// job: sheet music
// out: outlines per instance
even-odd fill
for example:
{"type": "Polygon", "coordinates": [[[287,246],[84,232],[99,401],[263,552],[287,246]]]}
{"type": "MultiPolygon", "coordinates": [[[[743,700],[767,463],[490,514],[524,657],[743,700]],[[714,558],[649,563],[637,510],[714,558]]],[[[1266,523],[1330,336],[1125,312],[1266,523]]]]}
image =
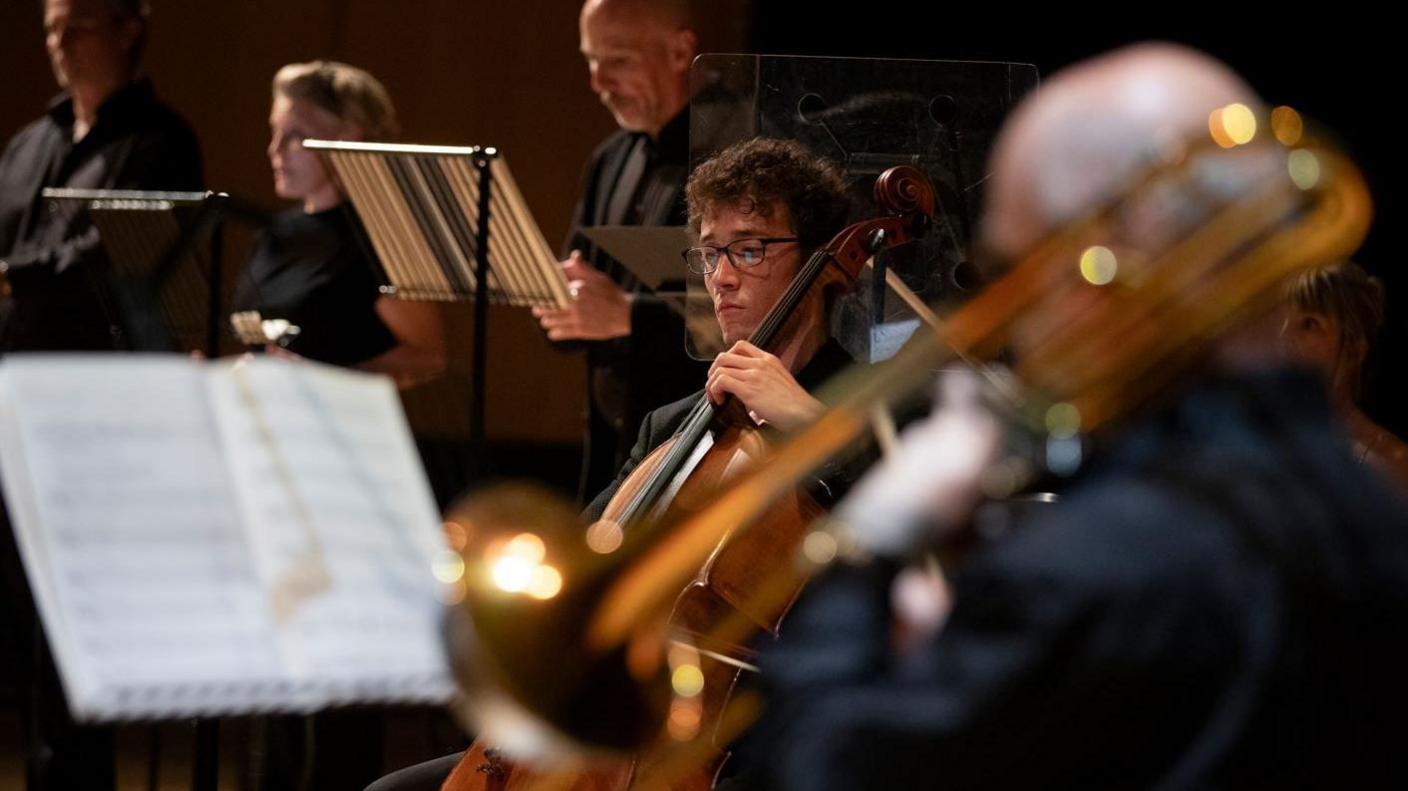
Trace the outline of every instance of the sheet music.
{"type": "Polygon", "coordinates": [[[438,639],[439,608],[431,565],[444,546],[435,509],[390,380],[306,363],[260,360],[245,364],[205,364],[177,356],[11,356],[0,367],[0,473],[32,586],[75,714],[86,720],[310,709],[340,702],[447,701],[451,686],[438,639]]]}
{"type": "Polygon", "coordinates": [[[272,599],[280,643],[295,674],[328,685],[329,696],[347,698],[362,680],[373,677],[392,679],[405,689],[424,687],[418,696],[439,699],[451,689],[438,636],[440,609],[431,568],[444,543],[432,495],[421,470],[395,389],[388,379],[321,366],[259,358],[212,371],[212,399],[253,541],[255,565],[272,599]]]}
{"type": "Polygon", "coordinates": [[[236,681],[267,686],[283,678],[264,599],[257,584],[205,397],[205,378],[200,366],[182,358],[42,357],[9,357],[0,373],[4,394],[0,457],[5,473],[5,493],[31,579],[46,582],[33,587],[47,625],[62,625],[51,641],[75,714],[103,719],[124,707],[201,706],[219,685],[236,681]],[[27,470],[32,489],[23,491],[10,471],[27,470]]]}

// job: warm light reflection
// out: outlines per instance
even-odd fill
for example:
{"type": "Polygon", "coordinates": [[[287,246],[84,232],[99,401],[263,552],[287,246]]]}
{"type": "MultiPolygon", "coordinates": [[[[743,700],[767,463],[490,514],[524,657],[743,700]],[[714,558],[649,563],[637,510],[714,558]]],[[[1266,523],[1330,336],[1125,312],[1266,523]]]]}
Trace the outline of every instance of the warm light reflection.
{"type": "Polygon", "coordinates": [[[1317,157],[1310,150],[1299,149],[1291,152],[1288,158],[1288,168],[1291,179],[1301,190],[1310,190],[1318,184],[1321,174],[1320,164],[1317,157]]]}
{"type": "Polygon", "coordinates": [[[470,530],[466,526],[454,521],[445,521],[442,526],[448,542],[451,547],[457,551],[463,551],[469,540],[470,530]]]}
{"type": "Polygon", "coordinates": [[[465,564],[463,559],[457,552],[447,551],[442,551],[437,556],[432,565],[432,572],[437,580],[445,584],[452,584],[462,580],[465,572],[465,564]]]}
{"type": "Polygon", "coordinates": [[[704,674],[698,665],[691,663],[686,663],[675,667],[671,675],[671,684],[676,695],[686,698],[693,698],[702,693],[705,683],[704,674]]]}
{"type": "Polygon", "coordinates": [[[1108,284],[1114,280],[1118,269],[1118,263],[1115,255],[1109,248],[1102,246],[1092,246],[1084,251],[1080,257],[1079,266],[1082,277],[1088,282],[1094,285],[1103,286],[1108,284]]]}
{"type": "Polygon", "coordinates": [[[1240,145],[1248,143],[1255,137],[1257,129],[1257,121],[1254,113],[1246,104],[1234,103],[1224,108],[1221,117],[1223,126],[1228,135],[1235,144],[1240,145]]]}
{"type": "Polygon", "coordinates": [[[561,591],[563,582],[560,572],[551,565],[539,565],[532,571],[532,579],[527,588],[527,593],[536,599],[545,600],[553,598],[561,591]]]}
{"type": "Polygon", "coordinates": [[[542,539],[530,533],[520,533],[507,542],[492,545],[485,555],[490,577],[494,585],[504,592],[525,594],[541,600],[555,597],[562,590],[563,580],[560,570],[542,562],[546,555],[546,549],[542,539]]]}
{"type": "Polygon", "coordinates": [[[1278,106],[1272,112],[1270,118],[1272,131],[1277,140],[1286,146],[1294,146],[1299,142],[1303,134],[1303,122],[1300,115],[1293,108],[1286,106],[1278,106]]]}
{"type": "Polygon", "coordinates": [[[543,541],[536,535],[529,533],[521,533],[508,542],[503,551],[506,555],[525,559],[535,564],[541,562],[545,556],[546,552],[543,541]]]}
{"type": "Polygon", "coordinates": [[[668,731],[671,737],[677,741],[689,741],[697,736],[702,722],[702,706],[697,699],[676,699],[671,706],[668,721],[668,731]]]}
{"type": "Polygon", "coordinates": [[[1236,144],[1227,132],[1223,120],[1224,108],[1218,108],[1210,113],[1208,121],[1209,131],[1212,137],[1217,144],[1223,148],[1233,148],[1236,144]]]}
{"type": "Polygon", "coordinates": [[[1256,136],[1257,124],[1255,113],[1245,104],[1234,103],[1213,111],[1209,116],[1209,131],[1216,142],[1223,148],[1230,148],[1250,142],[1256,136]]]}
{"type": "Polygon", "coordinates": [[[493,562],[490,573],[495,585],[505,592],[514,593],[524,592],[532,582],[537,564],[526,558],[515,556],[504,556],[493,562]]]}
{"type": "Polygon", "coordinates": [[[838,550],[837,542],[834,536],[823,530],[815,530],[807,534],[803,541],[802,550],[805,557],[814,564],[821,566],[831,563],[836,557],[838,550]]]}
{"type": "Polygon", "coordinates": [[[1045,417],[1045,423],[1048,431],[1051,436],[1058,439],[1065,439],[1075,436],[1080,430],[1081,420],[1079,412],[1073,404],[1063,402],[1052,405],[1047,411],[1045,417]]]}
{"type": "Polygon", "coordinates": [[[703,703],[701,695],[705,686],[705,678],[700,665],[699,651],[689,643],[673,642],[668,651],[668,663],[672,669],[670,675],[671,686],[674,693],[667,722],[667,729],[673,739],[680,741],[692,740],[699,733],[703,712],[703,703]]]}
{"type": "Polygon", "coordinates": [[[621,526],[616,522],[608,520],[601,520],[594,523],[587,529],[585,539],[589,549],[599,554],[608,554],[617,550],[623,543],[624,534],[621,526]]]}

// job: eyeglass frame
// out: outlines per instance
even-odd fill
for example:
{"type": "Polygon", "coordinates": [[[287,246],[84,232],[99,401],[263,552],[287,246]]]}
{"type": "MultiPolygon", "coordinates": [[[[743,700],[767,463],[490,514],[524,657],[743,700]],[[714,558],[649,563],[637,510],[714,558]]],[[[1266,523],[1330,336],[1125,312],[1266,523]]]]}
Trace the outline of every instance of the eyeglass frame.
{"type": "Polygon", "coordinates": [[[718,259],[716,259],[713,267],[704,271],[696,271],[690,262],[690,254],[696,251],[709,250],[714,250],[723,254],[735,269],[750,269],[759,265],[768,260],[767,247],[772,244],[791,243],[800,242],[800,237],[746,237],[738,239],[721,246],[709,245],[702,245],[688,248],[680,253],[688,270],[697,275],[706,276],[718,271],[718,259]],[[753,263],[740,263],[729,248],[744,242],[757,242],[763,244],[763,252],[759,260],[753,263]]]}

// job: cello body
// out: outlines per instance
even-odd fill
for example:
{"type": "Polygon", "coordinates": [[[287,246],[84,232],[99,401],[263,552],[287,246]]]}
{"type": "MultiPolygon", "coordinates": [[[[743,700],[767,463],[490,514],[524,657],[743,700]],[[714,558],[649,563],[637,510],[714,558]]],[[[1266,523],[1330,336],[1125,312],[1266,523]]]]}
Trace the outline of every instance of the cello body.
{"type": "MultiPolygon", "coordinates": [[[[752,657],[746,639],[764,632],[776,636],[786,607],[761,609],[748,596],[757,581],[775,571],[775,563],[791,556],[808,526],[825,511],[811,496],[801,492],[777,502],[765,518],[730,531],[675,601],[668,624],[669,632],[697,638],[705,652],[698,661],[705,678],[700,703],[700,738],[711,742],[715,755],[683,777],[674,777],[664,786],[651,781],[677,746],[666,728],[655,742],[629,758],[590,759],[569,768],[545,769],[505,758],[477,739],[444,784],[441,791],[618,791],[627,789],[668,787],[672,791],[708,791],[726,757],[725,745],[714,743],[713,731],[741,672],[739,667],[716,656],[747,663],[752,657]],[[709,640],[722,623],[739,639],[709,640]]],[[[766,460],[767,447],[761,431],[749,426],[726,426],[671,500],[668,510],[671,518],[702,509],[728,482],[766,460]]],[[[602,515],[603,522],[620,520],[625,507],[654,475],[671,448],[672,437],[647,455],[612,497],[602,515]]]]}

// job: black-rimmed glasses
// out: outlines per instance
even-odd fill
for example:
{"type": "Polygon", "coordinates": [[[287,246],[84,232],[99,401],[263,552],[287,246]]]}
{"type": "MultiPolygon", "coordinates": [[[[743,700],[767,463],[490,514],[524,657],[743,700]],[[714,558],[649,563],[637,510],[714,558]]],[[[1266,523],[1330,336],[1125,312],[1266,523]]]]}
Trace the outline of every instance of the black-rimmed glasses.
{"type": "Polygon", "coordinates": [[[768,245],[797,242],[798,237],[774,237],[772,238],[749,238],[739,239],[721,247],[703,246],[689,248],[682,253],[690,272],[699,275],[706,275],[715,272],[718,268],[721,255],[726,256],[735,268],[749,268],[761,264],[766,258],[768,245]]]}

